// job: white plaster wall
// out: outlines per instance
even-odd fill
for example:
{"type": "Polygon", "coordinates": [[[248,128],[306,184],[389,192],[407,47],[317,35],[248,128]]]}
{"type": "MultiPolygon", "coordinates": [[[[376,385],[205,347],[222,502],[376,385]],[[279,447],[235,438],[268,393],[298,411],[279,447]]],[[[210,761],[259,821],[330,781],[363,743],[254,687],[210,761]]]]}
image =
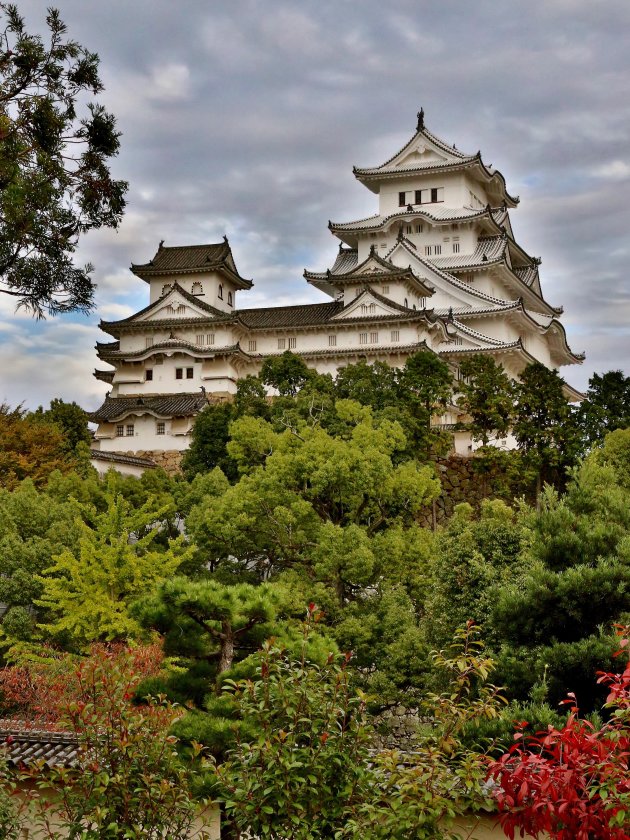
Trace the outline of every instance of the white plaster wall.
{"type": "Polygon", "coordinates": [[[188,292],[192,293],[193,284],[198,283],[202,285],[203,293],[198,296],[199,300],[223,311],[229,312],[236,307],[236,288],[231,282],[217,272],[209,272],[205,274],[200,273],[190,274],[175,274],[151,279],[149,283],[150,289],[150,303],[157,301],[162,295],[165,286],[177,283],[188,292]],[[233,307],[228,306],[228,294],[231,290],[233,297],[233,307]],[[223,284],[223,301],[218,296],[219,284],[223,284]]]}
{"type": "Polygon", "coordinates": [[[98,431],[96,435],[100,442],[99,450],[110,452],[127,452],[143,450],[183,450],[189,447],[190,433],[193,423],[192,418],[176,421],[178,428],[184,431],[184,434],[176,434],[172,433],[173,421],[165,419],[166,435],[157,435],[156,430],[158,419],[150,415],[142,415],[130,414],[118,423],[125,426],[125,436],[101,438],[98,431]],[[130,424],[134,424],[134,436],[126,436],[126,427],[130,424]]]}
{"type": "MultiPolygon", "coordinates": [[[[468,204],[468,191],[464,192],[464,178],[462,173],[434,173],[436,174],[420,175],[395,180],[382,184],[379,195],[379,212],[383,217],[399,211],[399,192],[414,192],[421,189],[444,188],[444,201],[436,206],[443,206],[457,208],[468,204]]],[[[421,205],[430,212],[432,204],[421,205]]]]}

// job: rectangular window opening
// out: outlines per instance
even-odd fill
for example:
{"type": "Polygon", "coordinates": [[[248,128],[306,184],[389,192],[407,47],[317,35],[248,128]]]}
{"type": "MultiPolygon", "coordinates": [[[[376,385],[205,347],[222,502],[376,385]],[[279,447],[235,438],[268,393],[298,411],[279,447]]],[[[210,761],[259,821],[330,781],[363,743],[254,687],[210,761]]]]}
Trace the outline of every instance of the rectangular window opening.
{"type": "Polygon", "coordinates": [[[186,367],[186,378],[189,379],[193,379],[194,374],[194,370],[192,367],[188,367],[187,369],[186,367]]]}
{"type": "Polygon", "coordinates": [[[116,426],[116,437],[120,437],[124,436],[124,426],[125,425],[121,424],[116,426]]]}
{"type": "Polygon", "coordinates": [[[284,350],[286,346],[286,339],[284,338],[279,338],[278,341],[278,349],[280,349],[284,350]]]}
{"type": "Polygon", "coordinates": [[[148,368],[145,372],[145,380],[148,381],[152,381],[153,379],[153,370],[148,368]]]}
{"type": "Polygon", "coordinates": [[[134,435],[135,429],[134,424],[127,424],[126,427],[126,436],[129,437],[133,437],[134,435]]]}
{"type": "Polygon", "coordinates": [[[175,377],[178,381],[179,380],[183,379],[183,368],[176,368],[175,371],[175,377]]]}
{"type": "Polygon", "coordinates": [[[399,340],[399,331],[397,330],[392,330],[391,333],[391,341],[394,342],[398,342],[399,340]]]}
{"type": "Polygon", "coordinates": [[[295,337],[292,337],[288,338],[288,348],[291,349],[295,349],[296,347],[296,339],[295,337]]]}
{"type": "Polygon", "coordinates": [[[337,336],[335,335],[329,335],[328,337],[328,341],[329,347],[335,347],[337,344],[337,336]]]}
{"type": "Polygon", "coordinates": [[[257,341],[255,340],[249,340],[248,345],[248,349],[251,353],[251,351],[256,351],[257,349],[257,341]]]}
{"type": "Polygon", "coordinates": [[[157,422],[156,427],[156,434],[159,435],[165,435],[165,422],[157,422]]]}

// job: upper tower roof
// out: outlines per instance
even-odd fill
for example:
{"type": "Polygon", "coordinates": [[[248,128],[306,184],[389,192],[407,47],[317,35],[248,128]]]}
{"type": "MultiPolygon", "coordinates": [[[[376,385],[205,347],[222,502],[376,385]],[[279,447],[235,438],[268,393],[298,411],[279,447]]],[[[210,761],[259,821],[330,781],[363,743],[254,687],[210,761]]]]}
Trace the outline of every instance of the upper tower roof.
{"type": "Polygon", "coordinates": [[[238,273],[227,237],[221,243],[190,246],[177,246],[165,247],[162,240],[154,257],[147,264],[131,264],[131,271],[148,283],[152,277],[161,277],[217,271],[227,275],[238,288],[247,289],[253,285],[252,281],[242,277],[238,273]]]}
{"type": "Polygon", "coordinates": [[[483,163],[480,151],[472,155],[464,153],[432,133],[425,126],[423,109],[418,114],[418,119],[416,133],[402,148],[380,166],[363,168],[353,167],[355,177],[374,192],[378,192],[382,183],[415,175],[425,175],[465,169],[477,180],[483,184],[491,203],[496,206],[516,207],[519,199],[510,195],[507,191],[504,177],[499,171],[483,163]]]}

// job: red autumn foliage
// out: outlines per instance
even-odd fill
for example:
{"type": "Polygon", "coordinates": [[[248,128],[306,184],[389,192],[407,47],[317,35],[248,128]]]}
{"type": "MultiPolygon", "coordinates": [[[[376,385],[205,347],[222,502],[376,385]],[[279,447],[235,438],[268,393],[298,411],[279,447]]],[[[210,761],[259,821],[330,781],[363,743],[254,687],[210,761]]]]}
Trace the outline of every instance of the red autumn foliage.
{"type": "Polygon", "coordinates": [[[69,654],[49,651],[45,661],[36,662],[20,666],[6,666],[0,670],[0,716],[13,717],[40,727],[54,726],[69,704],[80,702],[81,690],[81,673],[87,663],[107,659],[115,663],[125,662],[131,664],[135,686],[144,678],[157,674],[161,667],[163,656],[160,644],[142,645],[130,650],[121,644],[108,645],[96,644],[90,648],[89,656],[79,659],[69,654]]]}
{"type": "MultiPolygon", "coordinates": [[[[525,738],[522,732],[515,733],[515,743],[505,755],[490,765],[489,777],[496,783],[495,796],[504,833],[512,840],[516,835],[538,837],[544,832],[556,840],[628,840],[630,836],[630,662],[622,673],[599,673],[598,682],[609,687],[606,705],[610,718],[600,729],[580,718],[574,695],[569,695],[570,711],[565,725],[560,730],[550,726],[547,731],[525,738]]],[[[626,647],[630,628],[624,627],[618,629],[622,637],[622,651],[626,647]]]]}

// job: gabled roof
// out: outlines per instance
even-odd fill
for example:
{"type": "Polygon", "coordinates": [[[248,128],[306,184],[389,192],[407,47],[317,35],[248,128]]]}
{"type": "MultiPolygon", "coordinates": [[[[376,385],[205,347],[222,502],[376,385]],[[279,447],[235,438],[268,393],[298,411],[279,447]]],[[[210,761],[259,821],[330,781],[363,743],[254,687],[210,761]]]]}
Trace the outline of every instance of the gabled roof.
{"type": "Polygon", "coordinates": [[[414,206],[412,210],[402,208],[386,216],[375,214],[361,219],[343,223],[329,221],[328,226],[332,233],[336,234],[379,230],[385,224],[397,220],[404,224],[414,221],[418,218],[437,223],[445,223],[470,220],[485,217],[489,212],[487,208],[478,209],[445,207],[435,204],[431,205],[414,206]]]}
{"type": "Polygon", "coordinates": [[[236,286],[244,289],[249,288],[253,285],[252,281],[243,278],[238,274],[227,236],[222,243],[188,246],[177,246],[165,247],[161,241],[155,256],[146,264],[131,264],[131,271],[147,282],[153,277],[221,271],[229,276],[236,286]]]}
{"type": "Polygon", "coordinates": [[[88,415],[89,419],[95,422],[110,422],[124,419],[131,414],[140,415],[147,413],[159,418],[184,417],[195,416],[207,403],[207,398],[204,392],[138,397],[107,397],[100,408],[88,415]]]}
{"type": "Polygon", "coordinates": [[[151,346],[136,350],[121,351],[118,342],[107,345],[96,345],[97,354],[101,360],[107,361],[113,364],[116,359],[142,361],[154,355],[171,355],[178,352],[201,359],[242,353],[240,346],[236,344],[226,346],[208,345],[200,346],[172,334],[168,339],[155,343],[151,346]]]}
{"type": "Polygon", "coordinates": [[[515,207],[518,203],[518,197],[512,197],[507,191],[504,177],[500,172],[484,164],[479,151],[473,155],[465,154],[435,135],[426,128],[424,122],[424,110],[418,113],[418,122],[416,132],[413,136],[396,154],[379,166],[363,168],[352,167],[355,177],[371,189],[377,193],[381,182],[417,174],[457,170],[464,168],[473,170],[477,179],[483,182],[505,201],[508,206],[515,207]]]}
{"type": "Polygon", "coordinates": [[[165,306],[169,297],[177,295],[181,296],[193,306],[201,311],[206,320],[210,317],[214,320],[221,320],[225,321],[233,319],[233,314],[224,312],[204,302],[197,296],[190,294],[175,281],[165,294],[139,311],[124,319],[111,322],[101,321],[99,325],[101,330],[113,336],[117,335],[128,327],[135,326],[139,323],[144,327],[154,325],[163,326],[167,323],[171,324],[190,319],[174,319],[170,318],[155,320],[148,322],[142,317],[165,306]]]}
{"type": "MultiPolygon", "coordinates": [[[[309,272],[305,270],[304,275],[308,282],[321,288],[328,286],[334,291],[340,286],[359,283],[367,284],[376,281],[381,282],[385,281],[406,280],[423,296],[430,296],[434,293],[434,289],[415,275],[411,266],[403,267],[395,265],[388,260],[380,257],[372,245],[368,256],[360,265],[354,264],[351,268],[349,259],[344,262],[343,266],[346,270],[336,275],[334,269],[319,273],[309,272]]],[[[344,249],[344,254],[350,253],[344,249]]]]}

